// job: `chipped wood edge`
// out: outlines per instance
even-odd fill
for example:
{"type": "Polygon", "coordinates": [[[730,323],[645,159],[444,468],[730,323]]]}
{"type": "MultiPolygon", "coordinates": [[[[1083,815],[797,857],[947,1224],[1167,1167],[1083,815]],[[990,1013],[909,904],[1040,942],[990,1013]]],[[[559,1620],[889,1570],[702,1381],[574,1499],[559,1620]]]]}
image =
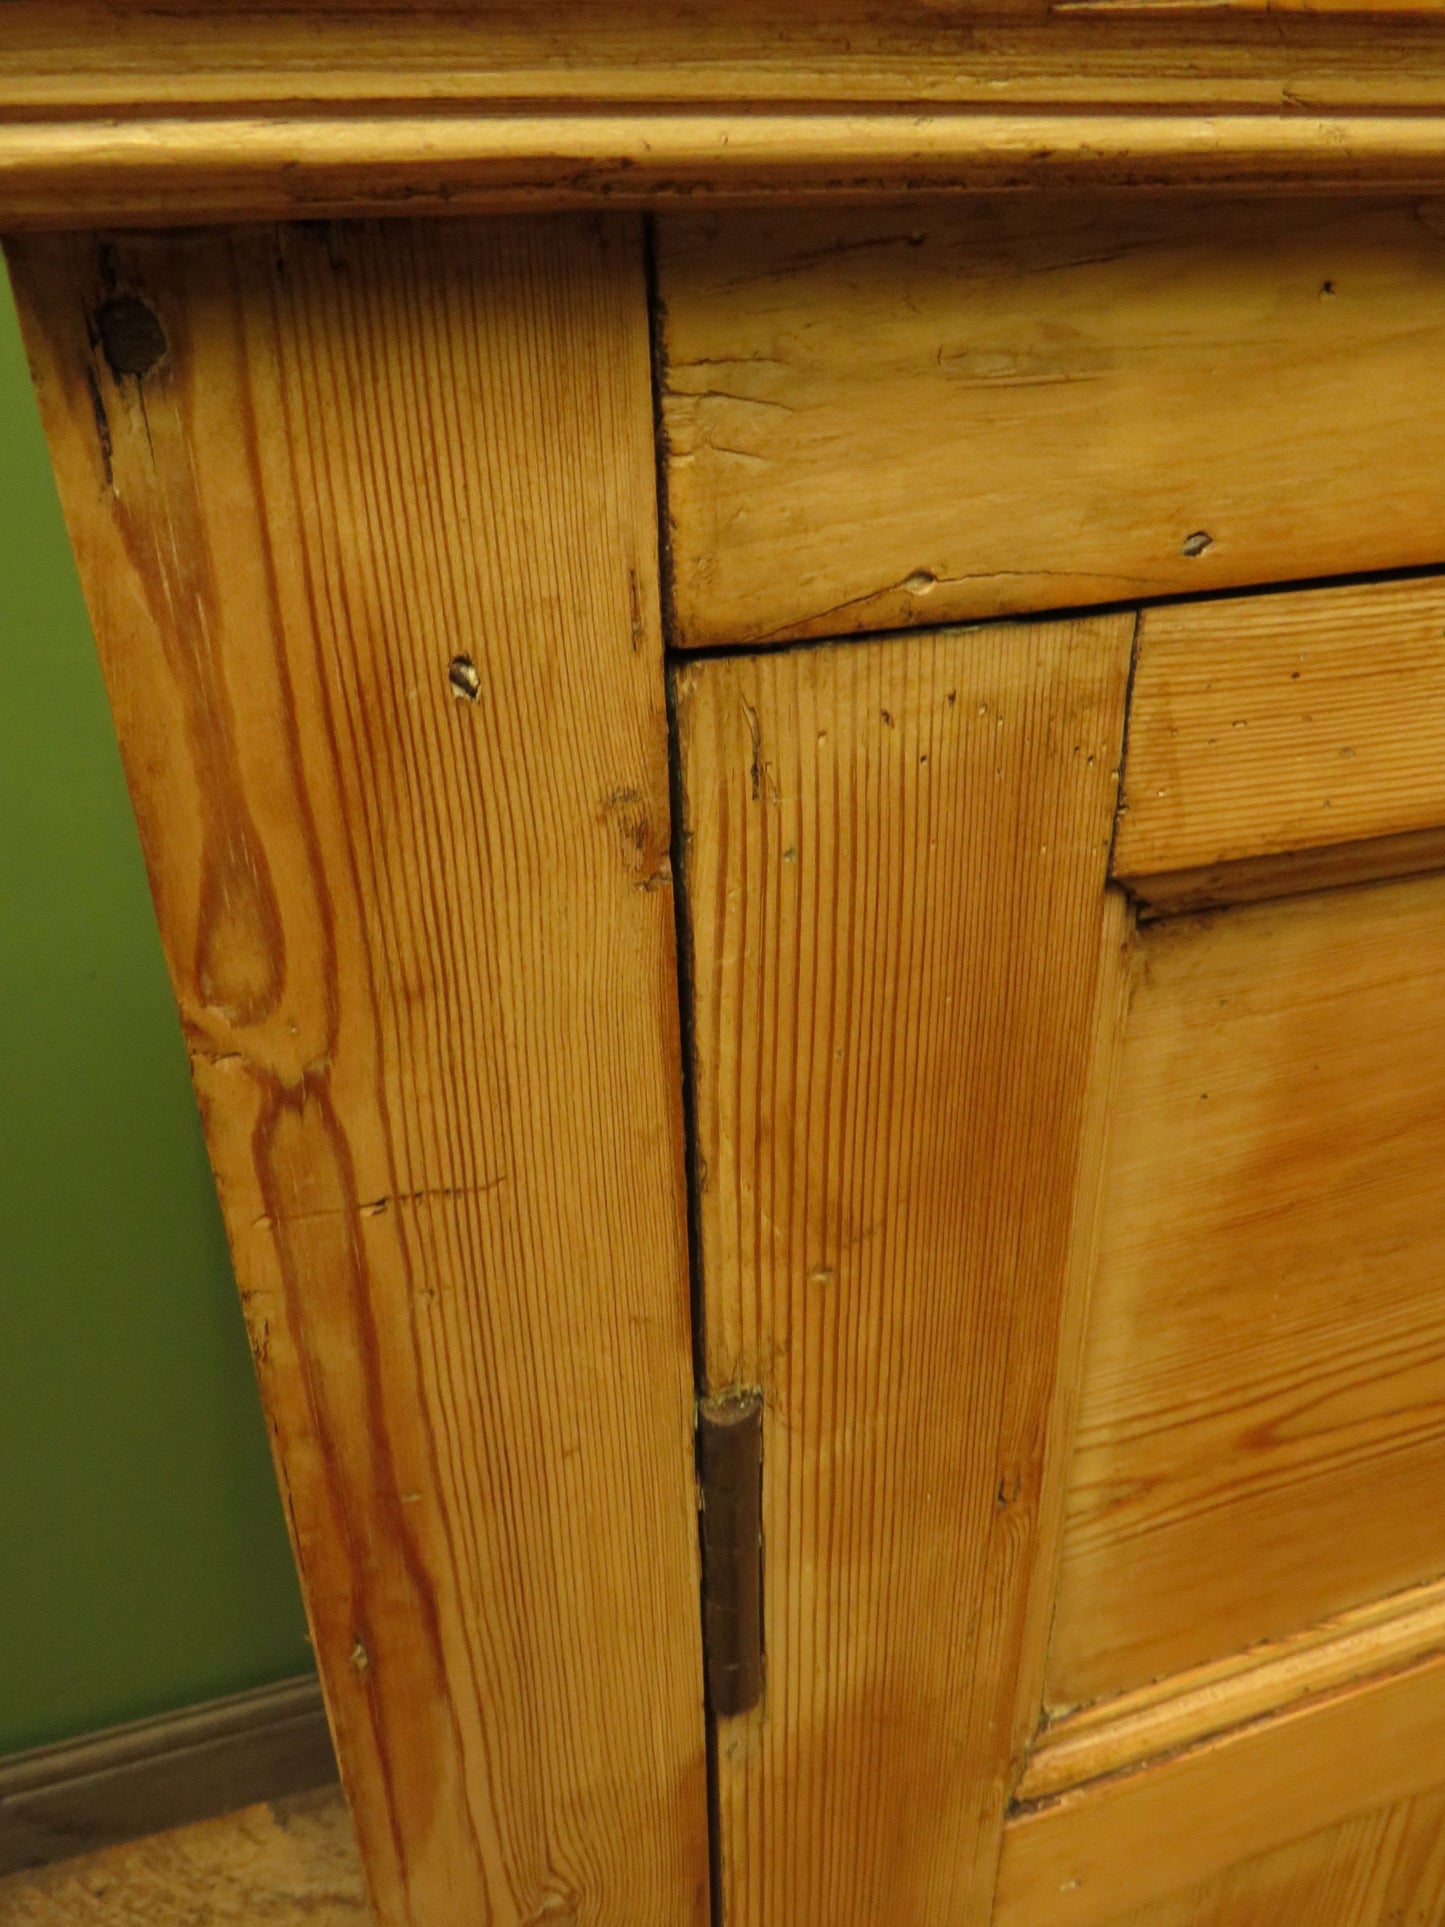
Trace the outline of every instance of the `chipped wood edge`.
{"type": "Polygon", "coordinates": [[[1042,1732],[1017,1790],[1016,1805],[1023,1809],[1053,1800],[1091,1782],[1133,1771],[1254,1722],[1366,1680],[1405,1671],[1445,1652],[1445,1583],[1443,1579],[1349,1611],[1291,1636],[1193,1669],[1059,1718],[1042,1732]]]}
{"type": "Polygon", "coordinates": [[[890,107],[877,111],[701,111],[304,114],[288,112],[13,121],[0,126],[0,225],[14,230],[99,224],[169,226],[215,221],[577,208],[602,202],[621,207],[769,199],[868,198],[908,191],[1022,190],[1064,187],[1371,190],[1428,191],[1445,188],[1445,114],[1353,114],[928,111],[890,107]]]}

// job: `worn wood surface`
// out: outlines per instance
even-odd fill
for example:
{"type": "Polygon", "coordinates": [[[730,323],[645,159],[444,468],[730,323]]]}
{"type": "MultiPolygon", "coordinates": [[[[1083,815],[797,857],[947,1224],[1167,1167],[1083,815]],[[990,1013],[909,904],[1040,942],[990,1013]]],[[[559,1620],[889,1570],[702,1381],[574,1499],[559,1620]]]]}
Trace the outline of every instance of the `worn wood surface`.
{"type": "MultiPolygon", "coordinates": [[[[1445,1655],[1436,1654],[1418,1664],[1249,1726],[1135,1772],[1099,1782],[1010,1820],[1005,1833],[993,1927],[1180,1927],[1175,1914],[1135,1912],[1198,1890],[1241,1863],[1368,1813],[1438,1790],[1445,1756],[1445,1655]]],[[[1350,1864],[1357,1878],[1385,1880],[1392,1871],[1388,1846],[1365,1831],[1350,1864]]],[[[1396,1927],[1399,1921],[1433,1923],[1436,1913],[1396,1916],[1344,1912],[1338,1927],[1396,1927]]],[[[1188,1927],[1237,1927],[1258,1917],[1222,1911],[1182,1916],[1188,1927]]],[[[1269,1927],[1318,1927],[1322,1917],[1306,1909],[1267,1916],[1269,1927]]]]}
{"type": "Polygon", "coordinates": [[[1181,1895],[1130,1914],[1118,1927],[1297,1927],[1428,1927],[1445,1917],[1445,1788],[1436,1788],[1410,1799],[1360,1816],[1247,1861],[1181,1895]]]}
{"type": "Polygon", "coordinates": [[[1093,1780],[1128,1769],[1374,1674],[1396,1670],[1445,1649],[1445,1582],[1437,1582],[1381,1599],[1290,1635],[1161,1679],[1072,1713],[1046,1728],[1032,1752],[1015,1797],[1024,1804],[1041,1801],[1093,1780]]]}
{"type": "Polygon", "coordinates": [[[1434,374],[1445,345],[1445,223],[1420,204],[1109,200],[999,200],[847,211],[660,216],[659,292],[665,306],[663,402],[678,638],[683,644],[754,643],[1433,562],[1445,551],[1445,523],[1436,482],[1445,415],[1434,374]]]}
{"type": "Polygon", "coordinates": [[[56,467],[100,647],[238,1273],[339,1752],[379,1917],[389,1927],[531,1922],[548,1915],[669,1927],[706,1916],[706,1843],[669,829],[646,313],[638,229],[585,218],[560,223],[313,228],[123,242],[59,236],[14,246],[11,258],[56,467]]]}
{"type": "Polygon", "coordinates": [[[339,1788],[246,1809],[0,1881],[0,1927],[372,1927],[353,1831],[339,1788]]]}
{"type": "MultiPolygon", "coordinates": [[[[1226,867],[1243,862],[1247,889],[1269,855],[1300,853],[1310,882],[1333,846],[1354,874],[1368,873],[1372,841],[1383,864],[1397,864],[1406,848],[1422,863],[1445,852],[1445,585],[1429,578],[1152,608],[1141,614],[1124,790],[1112,869],[1133,892],[1153,903],[1177,901],[1192,885],[1172,873],[1218,869],[1215,890],[1230,889],[1226,867]]],[[[1288,863],[1273,870],[1279,888],[1296,881],[1288,863]]]]}
{"type": "Polygon", "coordinates": [[[11,0],[0,12],[0,224],[174,223],[262,217],[655,201],[1099,184],[1267,189],[1383,185],[1439,193],[1445,184],[1445,21],[1386,16],[1303,18],[1270,7],[1267,19],[1228,9],[1097,15],[1036,0],[833,1],[827,7],[780,9],[757,0],[658,8],[633,0],[563,0],[547,7],[501,4],[227,6],[184,0],[163,9],[114,0],[11,0]]]}
{"type": "Polygon", "coordinates": [[[1155,925],[1141,934],[1112,1135],[1048,1687],[1055,1708],[1110,1695],[1445,1573],[1445,1528],[1437,1501],[1445,1436],[1445,1200],[1438,1180],[1445,1154],[1445,879],[1422,878],[1155,925]]]}
{"type": "Polygon", "coordinates": [[[1106,921],[1104,882],[1132,621],[1114,617],[706,662],[682,671],[678,691],[693,978],[707,1376],[711,1385],[757,1384],[765,1395],[763,1478],[766,1684],[762,1707],[719,1728],[721,1882],[732,1927],[817,1927],[841,1921],[986,1922],[1002,1811],[1022,1738],[1014,1716],[1044,1498],[1041,1488],[1083,1147],[1106,921]]]}

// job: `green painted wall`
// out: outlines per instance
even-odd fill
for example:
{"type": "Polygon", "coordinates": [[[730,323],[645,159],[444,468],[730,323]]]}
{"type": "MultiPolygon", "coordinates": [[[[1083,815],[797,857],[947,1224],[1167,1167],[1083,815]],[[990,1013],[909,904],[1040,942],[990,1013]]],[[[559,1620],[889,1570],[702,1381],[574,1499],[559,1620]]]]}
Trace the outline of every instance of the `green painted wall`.
{"type": "Polygon", "coordinates": [[[311,1657],[229,1263],[98,667],[49,469],[7,284],[0,275],[0,1754],[304,1671],[311,1657]]]}

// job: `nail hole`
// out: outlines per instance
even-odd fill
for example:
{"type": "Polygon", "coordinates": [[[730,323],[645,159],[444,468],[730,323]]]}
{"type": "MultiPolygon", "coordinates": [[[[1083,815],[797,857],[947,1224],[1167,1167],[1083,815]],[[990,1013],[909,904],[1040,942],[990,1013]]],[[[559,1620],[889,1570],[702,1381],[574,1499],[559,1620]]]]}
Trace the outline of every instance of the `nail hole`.
{"type": "Polygon", "coordinates": [[[1182,553],[1186,558],[1197,558],[1205,554],[1213,545],[1213,538],[1208,532],[1200,530],[1188,535],[1182,543],[1182,553]]]}
{"type": "Polygon", "coordinates": [[[447,677],[455,699],[476,702],[480,696],[481,678],[473,660],[467,655],[459,655],[450,662],[447,677]]]}
{"type": "Polygon", "coordinates": [[[1335,283],[1331,280],[1326,280],[1322,285],[1320,291],[1320,298],[1324,299],[1334,297],[1336,293],[1335,283]]]}
{"type": "Polygon", "coordinates": [[[97,314],[97,325],[102,349],[112,373],[118,380],[127,377],[143,378],[164,358],[167,348],[165,333],[157,316],[148,304],[134,295],[118,295],[105,300],[97,314]]]}

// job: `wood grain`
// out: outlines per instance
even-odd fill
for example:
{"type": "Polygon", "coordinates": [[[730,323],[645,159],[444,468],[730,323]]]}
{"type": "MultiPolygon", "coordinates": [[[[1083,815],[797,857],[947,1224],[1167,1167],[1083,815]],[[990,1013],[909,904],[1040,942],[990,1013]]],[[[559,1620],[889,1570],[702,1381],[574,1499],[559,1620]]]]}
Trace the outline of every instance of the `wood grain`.
{"type": "Polygon", "coordinates": [[[1445,1650],[1445,1583],[1438,1582],[1376,1601],[1276,1641],[1268,1641],[1082,1709],[1044,1728],[1015,1794],[1021,1804],[1040,1802],[1096,1779],[1129,1769],[1374,1674],[1401,1669],[1445,1650]]]}
{"type": "Polygon", "coordinates": [[[31,240],[11,250],[41,401],[110,691],[251,1333],[334,1730],[379,1918],[390,1927],[577,1919],[670,1927],[706,1916],[705,1805],[668,806],[646,312],[637,227],[585,219],[555,223],[255,230],[207,237],[31,240]]]}
{"type": "Polygon", "coordinates": [[[1265,189],[1379,187],[1438,193],[1445,182],[1445,23],[1422,18],[1264,16],[1053,13],[1045,0],[899,0],[884,10],[865,0],[786,10],[754,0],[658,9],[635,0],[561,0],[547,7],[501,4],[226,6],[183,0],[162,9],[108,0],[10,0],[0,11],[0,219],[4,224],[187,223],[203,220],[629,202],[1104,184],[1265,189]]]}
{"type": "Polygon", "coordinates": [[[1123,1691],[1445,1573],[1445,1531],[1437,1501],[1445,1433],[1445,1202],[1438,1179],[1445,1155],[1445,879],[1424,878],[1154,925],[1141,935],[1114,1120],[1048,1686],[1049,1705],[1061,1709],[1123,1691]]]}
{"type": "MultiPolygon", "coordinates": [[[[1152,608],[1141,615],[1124,788],[1112,869],[1132,891],[1151,903],[1176,901],[1182,887],[1166,873],[1215,869],[1283,853],[1301,853],[1313,869],[1330,847],[1384,840],[1381,861],[1399,861],[1400,838],[1431,844],[1437,859],[1445,820],[1445,582],[1432,578],[1152,608]]],[[[1370,858],[1357,847],[1349,855],[1356,875],[1370,858]]],[[[1289,888],[1290,866],[1280,865],[1276,875],[1289,888]]]]}
{"type": "Polygon", "coordinates": [[[692,959],[708,1383],[763,1389],[765,1702],[719,1730],[721,1882],[733,1927],[806,1927],[848,1921],[986,1922],[1003,1807],[1024,1737],[1014,1716],[1039,1539],[1043,1476],[1081,1169],[1106,930],[1104,875],[1133,621],[1112,618],[704,662],[681,672],[678,689],[692,959]]]}
{"type": "Polygon", "coordinates": [[[666,362],[663,400],[678,640],[685,644],[754,643],[1432,562],[1445,553],[1445,525],[1436,484],[1442,427],[1434,374],[1445,340],[1439,292],[1445,225],[1417,204],[1109,200],[991,200],[864,211],[660,217],[657,229],[666,362]]]}
{"type": "Polygon", "coordinates": [[[1130,1914],[1118,1927],[1234,1927],[1428,1927],[1445,1916],[1445,1788],[1439,1788],[1364,1815],[1249,1860],[1187,1892],[1130,1914]]]}
{"type": "MultiPolygon", "coordinates": [[[[1346,1857],[1347,1873],[1367,1890],[1372,1881],[1401,1897],[1437,1891],[1442,1876],[1435,1828],[1445,1759],[1445,1657],[1437,1655],[1408,1670],[1376,1678],[1335,1696],[1270,1718],[1136,1772],[1100,1782],[1012,1819],[1006,1827],[993,1927],[1225,1927],[1321,1927],[1397,1927],[1400,1921],[1434,1922],[1436,1912],[1315,1914],[1307,1909],[1254,1914],[1253,1875],[1211,1891],[1210,1884],[1243,1862],[1284,1849],[1280,1862],[1291,1877],[1302,1870],[1288,1845],[1425,1794],[1418,1832],[1397,1874],[1391,1836],[1363,1826],[1346,1857]],[[1199,1906],[1201,1895],[1220,1912],[1169,1912],[1169,1906],[1199,1906]],[[1242,1895],[1240,1912],[1225,1911],[1220,1901],[1242,1895]]],[[[1337,1904],[1338,1867],[1317,1891],[1337,1904]]]]}

